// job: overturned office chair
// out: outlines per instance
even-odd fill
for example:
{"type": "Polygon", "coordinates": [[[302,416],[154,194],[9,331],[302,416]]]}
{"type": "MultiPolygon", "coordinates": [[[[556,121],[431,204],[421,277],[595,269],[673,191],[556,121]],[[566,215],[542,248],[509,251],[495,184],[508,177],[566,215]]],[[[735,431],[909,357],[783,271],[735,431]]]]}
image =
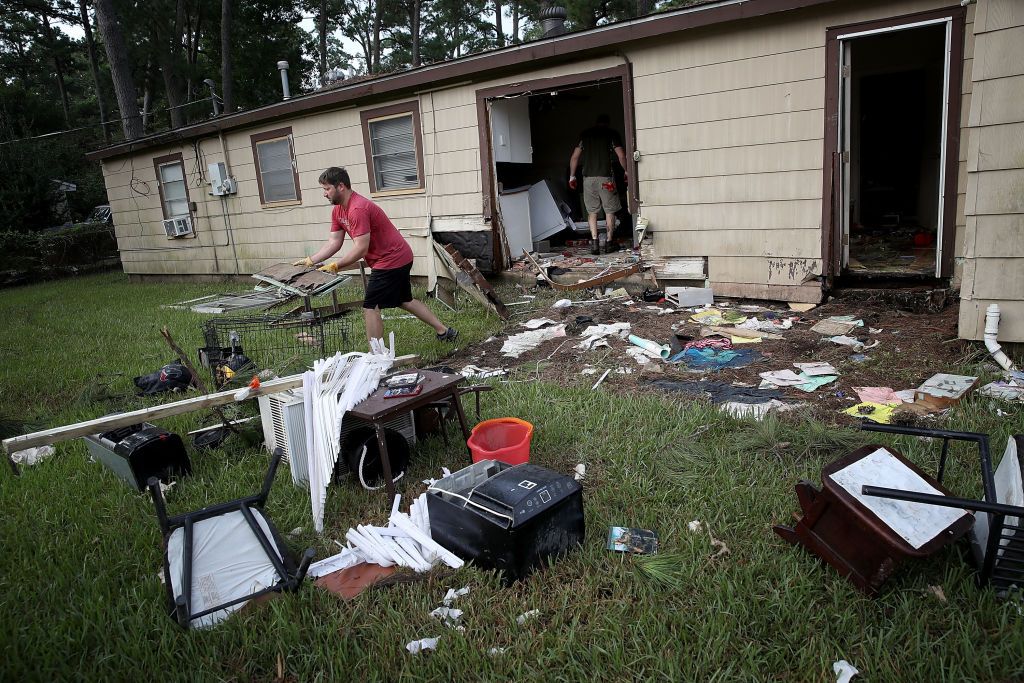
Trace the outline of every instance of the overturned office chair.
{"type": "Polygon", "coordinates": [[[306,550],[297,565],[289,548],[262,510],[270,492],[283,453],[279,447],[274,452],[260,492],[251,496],[207,507],[196,511],[168,517],[158,480],[152,477],[148,483],[161,529],[165,548],[164,570],[170,613],[183,628],[213,626],[249,601],[269,593],[299,590],[314,554],[312,547],[306,550]]]}

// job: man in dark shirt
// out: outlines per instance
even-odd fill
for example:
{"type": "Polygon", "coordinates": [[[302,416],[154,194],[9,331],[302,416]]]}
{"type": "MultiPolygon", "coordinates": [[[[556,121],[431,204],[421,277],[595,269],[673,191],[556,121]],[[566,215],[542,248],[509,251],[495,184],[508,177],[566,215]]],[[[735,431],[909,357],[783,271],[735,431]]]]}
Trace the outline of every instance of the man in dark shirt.
{"type": "Polygon", "coordinates": [[[591,235],[591,250],[593,254],[600,254],[597,223],[599,211],[604,210],[606,223],[606,251],[614,251],[619,248],[613,240],[615,228],[615,215],[621,206],[612,170],[612,152],[616,156],[622,168],[626,170],[626,158],[620,135],[609,127],[609,118],[605,113],[597,117],[596,125],[582,132],[579,141],[570,158],[570,172],[569,187],[574,190],[578,187],[576,173],[582,158],[582,168],[584,199],[591,235]]]}

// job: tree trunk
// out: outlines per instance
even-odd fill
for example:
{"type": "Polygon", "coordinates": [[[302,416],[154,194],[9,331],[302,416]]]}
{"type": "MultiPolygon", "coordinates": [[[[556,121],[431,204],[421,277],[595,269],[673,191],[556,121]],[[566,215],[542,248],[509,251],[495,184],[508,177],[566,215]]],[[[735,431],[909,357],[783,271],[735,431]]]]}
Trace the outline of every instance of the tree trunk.
{"type": "Polygon", "coordinates": [[[320,86],[322,87],[326,84],[327,76],[327,48],[328,42],[327,38],[328,16],[328,0],[321,0],[317,20],[317,27],[319,50],[319,56],[318,65],[320,86]]]}
{"type": "Polygon", "coordinates": [[[636,0],[636,12],[638,17],[647,16],[645,15],[650,14],[653,8],[653,0],[636,0]]]}
{"type": "Polygon", "coordinates": [[[184,0],[177,0],[174,23],[169,35],[167,35],[167,26],[158,19],[156,23],[154,39],[157,46],[157,58],[164,84],[170,115],[170,128],[178,128],[185,125],[185,117],[183,107],[186,101],[183,91],[184,84],[179,72],[181,60],[181,42],[185,20],[184,0]]]}
{"type": "Polygon", "coordinates": [[[41,15],[48,45],[54,62],[55,74],[64,117],[66,125],[70,128],[70,110],[67,92],[65,86],[62,63],[57,52],[57,45],[47,13],[44,10],[41,15]]]}
{"type": "Polygon", "coordinates": [[[114,89],[120,111],[125,138],[130,140],[143,136],[143,127],[136,100],[136,90],[132,78],[127,49],[116,12],[113,6],[113,0],[95,0],[98,27],[102,37],[110,66],[114,89]]]}
{"type": "Polygon", "coordinates": [[[505,47],[505,38],[502,25],[502,5],[501,0],[494,0],[495,16],[496,38],[498,47],[505,47]]]}
{"type": "Polygon", "coordinates": [[[232,53],[231,44],[232,10],[232,0],[222,0],[221,33],[221,46],[222,92],[223,110],[226,115],[234,112],[233,91],[232,53]]]}
{"type": "Polygon", "coordinates": [[[519,29],[520,15],[520,5],[518,0],[512,0],[512,40],[513,44],[518,44],[520,41],[519,29]]]}
{"type": "Polygon", "coordinates": [[[98,62],[95,43],[93,39],[87,8],[87,0],[79,0],[80,17],[82,21],[85,41],[89,58],[90,69],[94,85],[101,128],[106,143],[110,143],[110,133],[106,124],[106,116],[104,102],[100,82],[98,62]]]}
{"type": "Polygon", "coordinates": [[[414,0],[411,4],[412,8],[411,19],[412,55],[412,65],[414,68],[421,65],[420,42],[422,4],[421,0],[414,0]]]}
{"type": "Polygon", "coordinates": [[[381,25],[381,15],[380,0],[374,3],[373,16],[372,54],[373,60],[373,67],[370,73],[380,73],[381,49],[380,43],[381,25]]]}

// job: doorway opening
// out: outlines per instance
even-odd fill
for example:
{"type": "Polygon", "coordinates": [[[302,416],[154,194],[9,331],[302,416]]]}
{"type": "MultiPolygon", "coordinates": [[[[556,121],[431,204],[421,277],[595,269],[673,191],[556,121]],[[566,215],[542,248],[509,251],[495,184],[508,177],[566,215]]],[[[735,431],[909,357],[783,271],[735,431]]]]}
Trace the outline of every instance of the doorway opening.
{"type": "MultiPolygon", "coordinates": [[[[523,250],[534,251],[536,245],[547,245],[553,251],[589,245],[591,236],[583,196],[582,171],[577,169],[577,189],[569,188],[569,160],[584,130],[594,125],[599,114],[607,115],[610,127],[618,133],[626,150],[631,146],[631,117],[627,117],[622,78],[616,76],[600,80],[578,83],[539,82],[535,87],[519,92],[506,92],[486,97],[492,163],[482,171],[489,175],[504,251],[509,261],[522,257],[523,250]]],[[[623,208],[616,214],[615,241],[632,243],[632,219],[629,209],[625,172],[609,149],[616,187],[623,208]]],[[[598,224],[599,234],[606,233],[605,219],[601,213],[598,224]]]]}
{"type": "Polygon", "coordinates": [[[953,232],[955,228],[955,176],[950,193],[948,157],[956,158],[956,146],[949,144],[949,106],[959,104],[959,97],[950,98],[950,62],[951,19],[945,18],[899,26],[892,26],[838,36],[839,80],[839,180],[837,210],[842,249],[841,274],[849,279],[876,278],[931,279],[949,275],[953,232]]]}

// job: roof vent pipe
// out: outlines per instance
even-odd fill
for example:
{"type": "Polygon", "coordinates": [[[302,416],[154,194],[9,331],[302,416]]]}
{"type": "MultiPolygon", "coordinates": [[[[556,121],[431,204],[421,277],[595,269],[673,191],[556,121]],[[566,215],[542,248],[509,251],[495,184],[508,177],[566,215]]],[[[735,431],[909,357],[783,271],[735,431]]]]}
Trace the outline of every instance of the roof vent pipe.
{"type": "Polygon", "coordinates": [[[290,99],[290,94],[288,74],[289,65],[287,61],[277,61],[277,67],[280,72],[283,94],[283,99],[286,100],[290,99]]]}
{"type": "Polygon", "coordinates": [[[567,33],[565,22],[567,16],[567,12],[565,8],[548,2],[544,2],[538,16],[540,21],[542,33],[542,38],[548,38],[553,37],[567,33]]]}
{"type": "Polygon", "coordinates": [[[1005,355],[997,341],[999,323],[1000,319],[1000,310],[998,304],[993,304],[988,306],[986,313],[986,323],[985,327],[984,340],[986,347],[996,362],[1005,370],[1010,370],[1014,369],[1014,363],[1005,355]]]}

